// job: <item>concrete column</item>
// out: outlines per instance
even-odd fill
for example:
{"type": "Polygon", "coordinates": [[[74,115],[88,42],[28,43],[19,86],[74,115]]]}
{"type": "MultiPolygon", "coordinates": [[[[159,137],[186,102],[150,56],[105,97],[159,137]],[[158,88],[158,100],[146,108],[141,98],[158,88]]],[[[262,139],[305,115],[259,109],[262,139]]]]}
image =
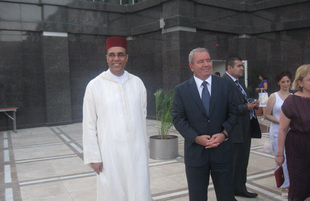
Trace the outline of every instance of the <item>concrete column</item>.
{"type": "Polygon", "coordinates": [[[193,74],[189,71],[188,63],[188,55],[190,50],[192,49],[191,44],[195,38],[196,30],[193,24],[190,23],[190,19],[192,19],[194,15],[194,3],[189,1],[175,0],[173,1],[168,1],[163,4],[163,18],[161,21],[162,33],[162,37],[164,42],[162,47],[163,77],[163,88],[166,90],[173,89],[176,85],[185,80],[193,74]]]}
{"type": "Polygon", "coordinates": [[[61,123],[69,123],[72,121],[71,108],[70,76],[69,60],[68,49],[68,34],[59,32],[43,32],[42,48],[43,52],[43,63],[45,79],[46,120],[47,124],[50,125],[61,123]]]}

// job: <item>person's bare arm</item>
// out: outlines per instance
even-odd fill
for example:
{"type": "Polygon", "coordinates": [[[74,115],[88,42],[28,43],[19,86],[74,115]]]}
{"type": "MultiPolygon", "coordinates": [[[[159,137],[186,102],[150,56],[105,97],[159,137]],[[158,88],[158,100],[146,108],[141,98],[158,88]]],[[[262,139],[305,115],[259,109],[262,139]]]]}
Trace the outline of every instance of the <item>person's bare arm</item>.
{"type": "Polygon", "coordinates": [[[268,99],[265,112],[264,114],[264,118],[270,121],[271,122],[279,124],[279,120],[272,115],[274,105],[276,101],[276,98],[274,92],[273,95],[272,93],[268,99]]]}
{"type": "Polygon", "coordinates": [[[280,119],[279,127],[278,138],[278,148],[277,153],[275,159],[276,163],[280,166],[284,161],[284,150],[286,137],[287,133],[291,120],[285,116],[285,115],[281,110],[280,119]]]}
{"type": "Polygon", "coordinates": [[[268,83],[266,82],[262,85],[265,87],[261,90],[265,90],[265,92],[268,88],[268,83]]]}

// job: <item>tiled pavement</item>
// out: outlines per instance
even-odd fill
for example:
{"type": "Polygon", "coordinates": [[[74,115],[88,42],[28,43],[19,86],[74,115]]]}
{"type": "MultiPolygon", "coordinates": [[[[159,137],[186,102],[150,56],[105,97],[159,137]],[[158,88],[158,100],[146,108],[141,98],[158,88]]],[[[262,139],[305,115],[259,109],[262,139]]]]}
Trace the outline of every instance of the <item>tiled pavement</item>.
{"type": "MultiPolygon", "coordinates": [[[[15,133],[8,131],[4,131],[0,132],[0,201],[9,201],[96,201],[96,180],[95,175],[91,168],[83,164],[82,157],[82,130],[81,123],[75,124],[65,125],[50,127],[43,127],[24,129],[20,129],[15,133]]],[[[153,200],[188,201],[188,194],[183,161],[183,138],[172,128],[172,133],[179,136],[179,156],[176,160],[163,161],[150,159],[149,163],[151,178],[151,188],[153,200]]],[[[269,138],[267,131],[269,122],[260,119],[264,134],[262,139],[256,139],[252,140],[250,160],[248,171],[248,189],[252,192],[256,192],[260,195],[254,199],[247,199],[240,197],[235,198],[240,201],[255,201],[284,200],[279,195],[279,190],[275,187],[275,183],[273,173],[275,165],[273,156],[262,152],[262,148],[265,140],[269,138]]],[[[156,121],[152,120],[147,120],[147,128],[149,136],[157,134],[157,128],[156,121]]],[[[209,188],[209,200],[216,201],[212,183],[209,188]]]]}

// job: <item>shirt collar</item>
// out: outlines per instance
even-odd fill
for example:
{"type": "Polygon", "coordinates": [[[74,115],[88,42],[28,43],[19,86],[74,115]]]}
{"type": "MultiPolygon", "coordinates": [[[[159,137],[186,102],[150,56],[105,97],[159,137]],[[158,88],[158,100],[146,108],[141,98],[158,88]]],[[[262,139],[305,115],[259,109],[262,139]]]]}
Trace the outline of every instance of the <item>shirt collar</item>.
{"type": "Polygon", "coordinates": [[[123,75],[119,76],[117,76],[111,73],[110,69],[109,69],[106,71],[111,78],[114,78],[112,79],[118,82],[123,83],[124,80],[126,76],[126,73],[128,72],[124,71],[123,75]]]}
{"type": "Polygon", "coordinates": [[[231,77],[234,82],[237,80],[239,79],[237,79],[231,75],[226,71],[226,74],[231,77]]]}
{"type": "Polygon", "coordinates": [[[212,75],[209,76],[206,80],[202,80],[194,75],[194,79],[198,88],[201,87],[201,86],[204,81],[208,82],[208,83],[211,87],[212,79],[212,75]]]}

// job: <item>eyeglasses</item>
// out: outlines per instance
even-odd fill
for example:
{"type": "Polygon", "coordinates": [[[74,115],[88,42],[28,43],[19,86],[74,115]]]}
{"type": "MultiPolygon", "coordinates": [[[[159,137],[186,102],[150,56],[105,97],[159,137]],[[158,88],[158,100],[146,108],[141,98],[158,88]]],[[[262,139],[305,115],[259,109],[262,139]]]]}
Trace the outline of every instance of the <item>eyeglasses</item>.
{"type": "Polygon", "coordinates": [[[117,56],[117,57],[122,59],[128,54],[124,53],[118,53],[117,55],[113,53],[111,53],[107,55],[108,57],[113,59],[114,58],[117,56]]]}

